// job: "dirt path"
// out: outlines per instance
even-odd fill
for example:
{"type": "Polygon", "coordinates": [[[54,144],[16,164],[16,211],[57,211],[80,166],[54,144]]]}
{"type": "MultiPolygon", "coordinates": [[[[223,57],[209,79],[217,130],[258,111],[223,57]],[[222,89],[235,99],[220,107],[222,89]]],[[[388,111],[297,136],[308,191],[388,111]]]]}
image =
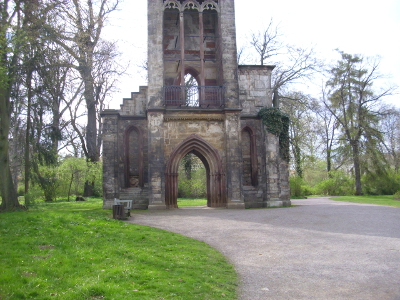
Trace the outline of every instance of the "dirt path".
{"type": "Polygon", "coordinates": [[[292,208],[236,210],[200,208],[187,208],[163,211],[134,211],[130,222],[159,228],[178,233],[206,242],[228,257],[235,266],[241,277],[239,299],[247,300],[268,299],[315,299],[400,300],[400,209],[388,207],[331,201],[326,198],[312,198],[307,200],[292,200],[292,208]]]}

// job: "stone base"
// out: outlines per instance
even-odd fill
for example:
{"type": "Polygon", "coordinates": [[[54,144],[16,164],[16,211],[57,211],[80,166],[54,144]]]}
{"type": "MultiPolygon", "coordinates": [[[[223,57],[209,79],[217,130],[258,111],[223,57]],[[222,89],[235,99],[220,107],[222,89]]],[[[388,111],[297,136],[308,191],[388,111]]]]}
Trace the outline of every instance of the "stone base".
{"type": "Polygon", "coordinates": [[[146,204],[133,204],[132,209],[142,210],[146,210],[148,209],[148,205],[146,204]]]}
{"type": "Polygon", "coordinates": [[[282,203],[283,201],[283,206],[286,207],[290,207],[291,205],[291,201],[289,200],[283,200],[282,203]]]}
{"type": "Polygon", "coordinates": [[[148,205],[148,210],[166,210],[167,208],[168,207],[164,204],[150,204],[152,205],[148,205]]]}
{"type": "Polygon", "coordinates": [[[277,200],[272,200],[267,202],[267,207],[283,207],[283,201],[277,200]]]}
{"type": "Polygon", "coordinates": [[[245,208],[262,208],[266,207],[264,202],[245,202],[245,208]]]}
{"type": "Polygon", "coordinates": [[[226,207],[229,209],[245,209],[245,203],[241,202],[229,202],[226,207]]]}
{"type": "Polygon", "coordinates": [[[291,206],[291,201],[289,200],[271,200],[267,202],[267,207],[286,207],[291,206]]]}

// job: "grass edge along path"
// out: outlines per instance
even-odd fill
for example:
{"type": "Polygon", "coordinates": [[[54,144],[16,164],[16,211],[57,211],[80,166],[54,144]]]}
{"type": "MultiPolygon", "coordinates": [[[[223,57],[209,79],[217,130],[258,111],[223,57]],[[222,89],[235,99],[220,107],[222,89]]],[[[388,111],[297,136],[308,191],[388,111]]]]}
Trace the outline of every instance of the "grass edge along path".
{"type": "Polygon", "coordinates": [[[89,199],[85,202],[69,202],[41,203],[27,212],[0,213],[0,299],[72,299],[147,299],[151,300],[164,299],[237,299],[237,275],[233,267],[222,254],[207,244],[181,235],[149,227],[132,224],[111,219],[112,210],[102,210],[102,199],[89,199]]]}
{"type": "Polygon", "coordinates": [[[384,195],[382,196],[341,196],[330,198],[330,200],[358,203],[371,204],[387,206],[396,207],[400,208],[400,201],[398,200],[393,200],[393,195],[384,195]]]}

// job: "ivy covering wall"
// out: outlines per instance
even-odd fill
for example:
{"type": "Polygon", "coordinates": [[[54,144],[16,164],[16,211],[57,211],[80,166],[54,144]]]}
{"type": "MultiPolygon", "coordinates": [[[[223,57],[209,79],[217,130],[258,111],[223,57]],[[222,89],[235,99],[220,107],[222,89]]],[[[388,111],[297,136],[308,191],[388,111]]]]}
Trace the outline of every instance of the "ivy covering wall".
{"type": "Polygon", "coordinates": [[[290,120],[289,116],[277,108],[273,107],[264,107],[259,111],[258,116],[262,119],[263,123],[268,131],[269,132],[279,137],[279,142],[280,154],[281,158],[285,160],[285,161],[289,161],[289,128],[290,120]]]}

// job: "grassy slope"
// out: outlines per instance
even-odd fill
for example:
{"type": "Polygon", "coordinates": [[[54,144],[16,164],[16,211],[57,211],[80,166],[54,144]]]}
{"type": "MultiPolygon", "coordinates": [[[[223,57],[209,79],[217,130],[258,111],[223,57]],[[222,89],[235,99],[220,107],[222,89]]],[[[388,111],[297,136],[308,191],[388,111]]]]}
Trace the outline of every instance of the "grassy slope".
{"type": "Polygon", "coordinates": [[[237,276],[233,268],[220,253],[204,243],[187,238],[180,235],[148,227],[130,224],[111,219],[111,210],[101,210],[101,199],[90,199],[86,202],[59,202],[39,205],[27,212],[1,213],[0,219],[0,299],[152,299],[236,299],[237,276]]]}
{"type": "Polygon", "coordinates": [[[341,196],[332,198],[332,200],[350,202],[362,203],[371,204],[383,205],[387,206],[400,207],[400,201],[396,200],[393,200],[393,196],[387,195],[383,195],[385,196],[341,196]]]}

